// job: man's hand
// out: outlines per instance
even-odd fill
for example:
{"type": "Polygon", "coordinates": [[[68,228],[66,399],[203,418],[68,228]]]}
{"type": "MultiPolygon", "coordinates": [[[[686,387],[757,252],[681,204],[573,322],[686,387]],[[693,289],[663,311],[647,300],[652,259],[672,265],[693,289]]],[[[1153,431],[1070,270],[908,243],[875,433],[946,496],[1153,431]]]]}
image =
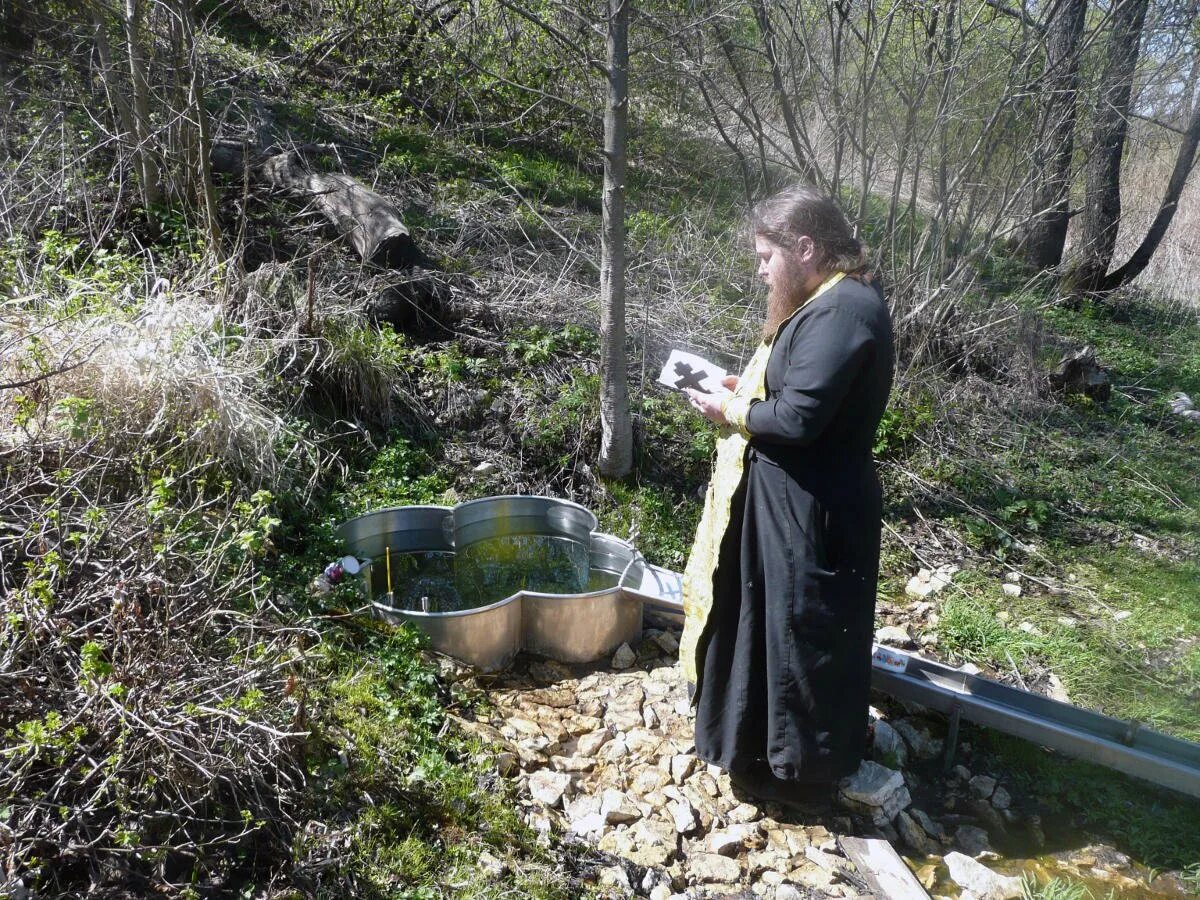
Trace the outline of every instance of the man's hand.
{"type": "Polygon", "coordinates": [[[736,390],[740,380],[739,376],[731,375],[726,375],[721,381],[722,386],[731,391],[731,392],[736,390]]]}
{"type": "MultiPolygon", "coordinates": [[[[722,409],[722,404],[724,397],[707,393],[690,388],[684,389],[688,396],[690,404],[709,420],[719,425],[726,425],[727,421],[722,409]]],[[[723,380],[723,384],[732,379],[736,385],[737,378],[732,376],[723,380]]]]}

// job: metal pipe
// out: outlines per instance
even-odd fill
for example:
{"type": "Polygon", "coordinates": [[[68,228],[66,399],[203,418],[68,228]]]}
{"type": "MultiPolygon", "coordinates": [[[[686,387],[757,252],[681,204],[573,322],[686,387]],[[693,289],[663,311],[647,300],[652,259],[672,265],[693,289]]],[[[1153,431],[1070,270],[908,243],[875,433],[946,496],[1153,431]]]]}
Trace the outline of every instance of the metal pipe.
{"type": "MultiPolygon", "coordinates": [[[[876,644],[873,651],[872,686],[886,694],[951,715],[952,732],[961,718],[1157,784],[1200,799],[1200,744],[1161,734],[1136,722],[1124,721],[996,682],[896,649],[876,644]]],[[[638,590],[642,595],[647,612],[679,624],[683,619],[681,575],[650,565],[638,590]]]]}

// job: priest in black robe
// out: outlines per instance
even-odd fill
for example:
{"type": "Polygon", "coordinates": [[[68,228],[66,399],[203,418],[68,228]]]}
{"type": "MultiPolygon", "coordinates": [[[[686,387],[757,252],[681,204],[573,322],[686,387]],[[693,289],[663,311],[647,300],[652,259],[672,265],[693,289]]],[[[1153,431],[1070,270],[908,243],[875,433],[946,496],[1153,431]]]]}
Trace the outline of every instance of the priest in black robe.
{"type": "Polygon", "coordinates": [[[730,396],[688,391],[693,406],[721,427],[715,470],[684,577],[685,626],[680,651],[685,674],[694,685],[696,755],[727,770],[735,782],[750,793],[787,802],[828,798],[836,780],[857,770],[865,751],[875,598],[878,574],[882,499],[871,451],[892,383],[894,354],[891,318],[880,291],[865,275],[867,255],[835,201],[811,188],[796,187],[773,196],[756,207],[752,219],[760,273],[769,288],[762,344],[740,377],[727,379],[730,396]]]}

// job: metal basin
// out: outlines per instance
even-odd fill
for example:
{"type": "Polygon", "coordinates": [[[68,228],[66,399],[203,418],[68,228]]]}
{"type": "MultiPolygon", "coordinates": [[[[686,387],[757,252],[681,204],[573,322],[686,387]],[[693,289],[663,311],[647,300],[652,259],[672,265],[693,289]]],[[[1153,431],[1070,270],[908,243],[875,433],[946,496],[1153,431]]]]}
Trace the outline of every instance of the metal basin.
{"type": "Polygon", "coordinates": [[[628,543],[609,535],[594,532],[590,537],[590,590],[575,594],[523,592],[523,622],[524,650],[564,662],[590,662],[610,654],[623,643],[634,642],[640,638],[643,613],[643,601],[624,589],[641,584],[644,573],[644,561],[638,552],[628,543]]]}
{"type": "Polygon", "coordinates": [[[363,587],[376,615],[392,624],[412,623],[426,634],[435,650],[457,658],[483,671],[497,671],[507,666],[520,649],[522,608],[519,596],[512,596],[484,606],[447,612],[426,612],[419,609],[406,609],[388,602],[388,590],[386,554],[390,546],[393,567],[400,570],[406,562],[427,559],[432,555],[452,556],[451,508],[442,506],[412,506],[387,508],[358,517],[343,524],[337,531],[351,554],[371,560],[361,572],[363,587]]]}
{"type": "Polygon", "coordinates": [[[376,614],[392,624],[412,623],[428,635],[434,648],[487,672],[505,668],[521,648],[564,662],[591,662],[640,637],[643,610],[641,597],[629,592],[643,582],[645,563],[632,545],[611,536],[593,532],[596,516],[578,504],[546,497],[503,496],[468,502],[452,508],[437,506],[396,507],[377,511],[346,522],[338,530],[350,553],[369,560],[362,573],[363,587],[376,614]],[[439,598],[421,596],[431,585],[452,594],[462,608],[438,611],[439,598]],[[386,558],[390,547],[392,573],[396,584],[389,584],[386,558]]]}

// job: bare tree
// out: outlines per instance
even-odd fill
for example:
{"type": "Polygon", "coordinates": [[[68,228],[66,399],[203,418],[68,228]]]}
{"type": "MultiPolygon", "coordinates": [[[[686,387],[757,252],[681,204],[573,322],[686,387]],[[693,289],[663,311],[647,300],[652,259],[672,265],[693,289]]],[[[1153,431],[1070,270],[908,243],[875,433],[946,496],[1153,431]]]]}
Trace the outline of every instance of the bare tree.
{"type": "Polygon", "coordinates": [[[1055,0],[1048,12],[1045,69],[1039,87],[1041,111],[1038,132],[1038,141],[1033,152],[1032,220],[1024,236],[1025,258],[1038,269],[1053,268],[1061,263],[1069,224],[1069,204],[1079,81],[1079,47],[1084,28],[1087,5],[1086,0],[1055,0]]]}
{"type": "Polygon", "coordinates": [[[1174,167],[1157,214],[1142,241],[1127,261],[1116,270],[1105,276],[1100,285],[1100,290],[1111,290],[1129,283],[1138,277],[1150,262],[1166,234],[1177,210],[1182,193],[1195,162],[1197,148],[1200,143],[1200,103],[1193,108],[1188,127],[1184,135],[1176,157],[1174,167]]]}
{"type": "Polygon", "coordinates": [[[1149,0],[1120,0],[1113,13],[1111,31],[1100,81],[1100,97],[1094,117],[1092,136],[1087,152],[1085,203],[1081,219],[1081,233],[1068,281],[1073,291],[1094,291],[1101,287],[1112,259],[1121,218],[1120,171],[1127,137],[1130,101],[1149,0]]]}
{"type": "Polygon", "coordinates": [[[608,0],[607,67],[608,91],[604,122],[604,180],[603,184],[600,281],[601,291],[601,379],[600,414],[602,431],[599,470],[606,477],[623,477],[632,469],[632,433],[627,376],[625,309],[625,228],[624,224],[628,98],[628,40],[629,0],[608,0]]]}

